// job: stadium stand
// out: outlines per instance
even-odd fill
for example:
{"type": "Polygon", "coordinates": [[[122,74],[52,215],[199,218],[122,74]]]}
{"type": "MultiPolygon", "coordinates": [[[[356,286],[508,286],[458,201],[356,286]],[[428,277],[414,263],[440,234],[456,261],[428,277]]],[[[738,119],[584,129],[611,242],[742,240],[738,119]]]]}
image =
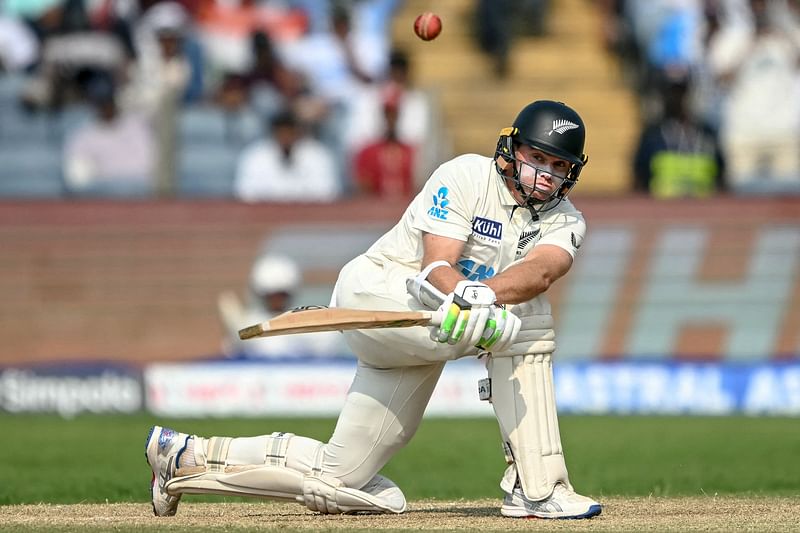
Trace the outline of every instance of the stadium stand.
{"type": "Polygon", "coordinates": [[[51,145],[45,142],[0,144],[0,196],[7,198],[22,199],[37,199],[58,198],[62,196],[64,191],[61,170],[61,153],[51,145]]]}
{"type": "Polygon", "coordinates": [[[181,147],[179,159],[179,171],[177,191],[178,196],[186,198],[231,198],[233,194],[233,181],[239,148],[226,142],[218,143],[188,142],[181,147]]]}

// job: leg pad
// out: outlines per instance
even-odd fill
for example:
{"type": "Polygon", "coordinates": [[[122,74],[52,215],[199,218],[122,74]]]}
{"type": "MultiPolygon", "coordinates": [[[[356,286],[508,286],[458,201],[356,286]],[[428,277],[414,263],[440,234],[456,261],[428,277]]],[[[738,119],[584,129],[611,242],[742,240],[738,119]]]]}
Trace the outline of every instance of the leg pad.
{"type": "Polygon", "coordinates": [[[305,475],[285,467],[269,466],[230,466],[221,471],[198,466],[179,470],[166,487],[168,493],[174,495],[185,493],[235,495],[299,502],[311,510],[326,514],[353,513],[403,513],[406,508],[405,497],[395,484],[383,476],[376,475],[361,489],[347,488],[338,479],[323,475],[305,475]]]}
{"type": "Polygon", "coordinates": [[[550,354],[528,354],[509,357],[490,357],[488,365],[492,388],[491,400],[506,445],[507,455],[509,449],[513,463],[506,472],[501,487],[509,494],[518,476],[525,494],[530,500],[540,500],[549,497],[556,483],[560,482],[569,487],[568,477],[560,440],[553,385],[551,359],[550,354]]]}

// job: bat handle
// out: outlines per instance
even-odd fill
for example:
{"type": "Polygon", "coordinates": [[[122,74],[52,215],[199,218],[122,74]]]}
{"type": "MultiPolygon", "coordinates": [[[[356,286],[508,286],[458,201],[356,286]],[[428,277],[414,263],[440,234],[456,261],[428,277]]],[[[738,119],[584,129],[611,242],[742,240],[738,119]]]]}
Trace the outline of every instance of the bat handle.
{"type": "Polygon", "coordinates": [[[440,311],[434,311],[430,313],[430,321],[429,326],[440,326],[444,317],[444,312],[440,311]]]}
{"type": "MultiPolygon", "coordinates": [[[[445,295],[426,280],[421,280],[417,277],[413,277],[406,280],[407,291],[418,301],[429,308],[434,309],[442,305],[446,297],[445,295]]],[[[429,326],[440,326],[444,317],[444,312],[438,311],[429,312],[430,319],[429,326]]]]}

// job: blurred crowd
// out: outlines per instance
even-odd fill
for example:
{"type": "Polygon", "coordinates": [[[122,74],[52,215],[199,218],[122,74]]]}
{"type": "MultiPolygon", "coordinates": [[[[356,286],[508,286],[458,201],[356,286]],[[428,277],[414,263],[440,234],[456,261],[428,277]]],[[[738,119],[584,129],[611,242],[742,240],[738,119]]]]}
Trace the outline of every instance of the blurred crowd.
{"type": "MultiPolygon", "coordinates": [[[[325,202],[358,195],[408,199],[446,154],[436,100],[414,84],[412,58],[391,42],[391,26],[403,0],[0,0],[0,197],[234,198],[246,201],[290,201],[325,202]]],[[[620,59],[631,87],[640,100],[641,134],[631,156],[631,189],[662,198],[711,195],[723,191],[744,194],[800,193],[800,0],[592,0],[602,7],[605,44],[620,59]]],[[[476,45],[494,59],[494,75],[507,77],[514,37],[546,37],[551,1],[474,1],[476,45]]]]}
{"type": "MultiPolygon", "coordinates": [[[[391,26],[403,0],[0,0],[0,198],[232,198],[247,202],[329,202],[360,195],[406,202],[447,154],[436,99],[414,83],[412,57],[391,41],[391,26]]],[[[586,0],[602,8],[604,44],[619,60],[632,91],[639,99],[641,133],[631,151],[631,190],[659,198],[709,197],[722,192],[745,195],[800,194],[800,0],[586,0]]],[[[291,257],[256,256],[242,299],[232,290],[219,295],[219,313],[226,330],[224,352],[231,356],[279,356],[293,349],[313,356],[340,352],[341,337],[295,336],[292,349],[277,341],[240,343],[237,328],[268,319],[291,308],[302,280],[302,270],[291,257]]],[[[514,55],[514,42],[521,37],[547,38],[553,2],[546,0],[473,0],[475,47],[490,56],[495,78],[510,77],[510,61],[536,61],[514,55]]]]}
{"type": "Polygon", "coordinates": [[[440,157],[434,117],[436,110],[428,93],[414,86],[409,55],[392,47],[390,27],[401,0],[0,0],[0,197],[112,197],[117,198],[230,197],[248,201],[289,201],[324,202],[361,194],[387,198],[409,198],[440,157]]]}
{"type": "Polygon", "coordinates": [[[605,39],[607,47],[622,59],[628,78],[640,100],[643,125],[632,163],[634,189],[661,198],[694,196],[703,198],[722,191],[745,195],[800,194],[800,0],[600,0],[605,12],[605,39]]]}

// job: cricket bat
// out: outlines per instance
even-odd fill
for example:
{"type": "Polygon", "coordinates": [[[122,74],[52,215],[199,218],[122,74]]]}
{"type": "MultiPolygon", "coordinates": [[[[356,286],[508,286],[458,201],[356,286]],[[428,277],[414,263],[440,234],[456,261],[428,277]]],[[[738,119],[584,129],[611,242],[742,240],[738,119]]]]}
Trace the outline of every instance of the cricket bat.
{"type": "Polygon", "coordinates": [[[243,340],[258,337],[266,337],[299,333],[327,331],[341,331],[346,330],[440,325],[442,317],[440,312],[434,311],[377,311],[345,308],[309,307],[302,307],[279,315],[270,320],[244,328],[239,330],[239,337],[243,340]]]}

